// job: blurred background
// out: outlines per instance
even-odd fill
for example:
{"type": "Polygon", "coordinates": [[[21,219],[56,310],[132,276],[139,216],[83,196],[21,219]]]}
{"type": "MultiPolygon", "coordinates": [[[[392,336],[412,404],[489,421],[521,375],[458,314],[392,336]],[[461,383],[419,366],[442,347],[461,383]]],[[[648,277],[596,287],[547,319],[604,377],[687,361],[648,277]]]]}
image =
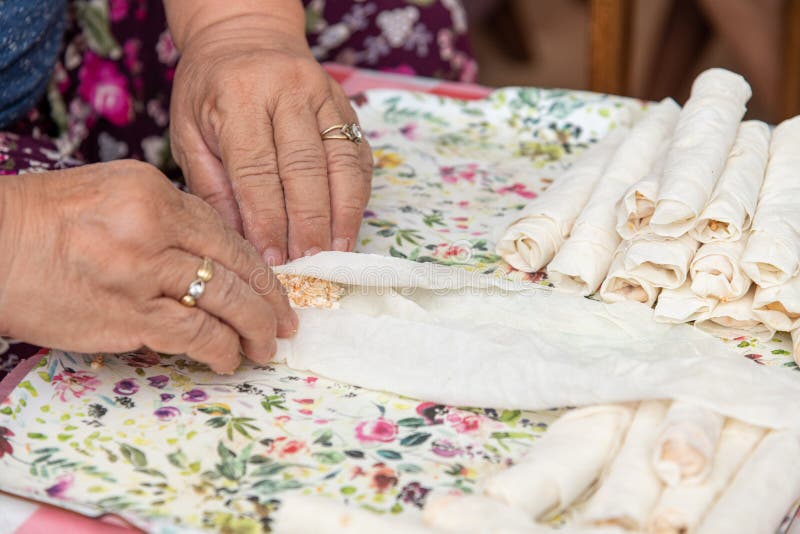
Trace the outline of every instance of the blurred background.
{"type": "Polygon", "coordinates": [[[725,67],[745,75],[753,88],[754,96],[749,105],[748,116],[772,122],[800,113],[800,0],[463,0],[470,18],[473,51],[479,64],[479,82],[491,86],[524,85],[586,89],[628,95],[651,100],[672,96],[684,102],[696,74],[711,66],[725,67]]]}

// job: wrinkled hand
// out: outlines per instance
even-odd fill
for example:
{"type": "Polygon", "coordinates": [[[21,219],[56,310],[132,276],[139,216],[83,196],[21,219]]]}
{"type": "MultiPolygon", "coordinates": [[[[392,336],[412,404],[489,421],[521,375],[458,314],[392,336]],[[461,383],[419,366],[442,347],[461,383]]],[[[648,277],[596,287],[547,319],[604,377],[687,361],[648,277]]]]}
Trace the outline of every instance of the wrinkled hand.
{"type": "Polygon", "coordinates": [[[351,251],[354,245],[370,191],[372,156],[367,142],[357,144],[347,140],[321,140],[320,132],[333,125],[357,122],[357,117],[340,86],[330,78],[313,58],[304,39],[246,19],[213,25],[193,35],[184,46],[175,79],[171,108],[172,153],[184,171],[190,190],[212,205],[230,226],[243,233],[270,265],[324,250],[351,251]]]}
{"type": "Polygon", "coordinates": [[[267,363],[276,351],[276,336],[289,336],[297,329],[297,319],[277,281],[250,244],[224,223],[215,211],[197,197],[178,191],[160,172],[146,164],[130,161],[87,166],[44,174],[9,177],[0,184],[0,250],[5,251],[0,261],[0,332],[41,345],[83,352],[124,352],[146,346],[159,352],[183,353],[210,366],[215,372],[230,373],[240,364],[240,349],[254,362],[267,363]],[[178,302],[194,278],[204,255],[214,260],[214,274],[195,308],[186,307],[178,302]],[[255,277],[262,291],[256,291],[248,282],[255,277]]]}

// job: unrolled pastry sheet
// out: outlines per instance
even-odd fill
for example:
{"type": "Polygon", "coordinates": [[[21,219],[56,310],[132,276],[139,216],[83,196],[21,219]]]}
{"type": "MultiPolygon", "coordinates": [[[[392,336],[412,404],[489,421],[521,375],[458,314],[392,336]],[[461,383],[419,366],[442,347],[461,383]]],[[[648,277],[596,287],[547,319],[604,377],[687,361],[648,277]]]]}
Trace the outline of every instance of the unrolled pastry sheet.
{"type": "Polygon", "coordinates": [[[640,277],[629,272],[624,266],[625,253],[628,247],[628,243],[622,242],[616,252],[610,270],[601,286],[599,293],[600,298],[605,302],[611,303],[629,300],[642,303],[650,307],[654,304],[661,289],[640,277]]]}
{"type": "Polygon", "coordinates": [[[573,165],[545,191],[518,213],[498,241],[495,252],[516,269],[526,272],[536,272],[550,262],[569,234],[576,220],[589,198],[594,187],[620,143],[629,132],[627,127],[619,126],[594,146],[586,150],[573,165]]]}
{"type": "Polygon", "coordinates": [[[626,271],[657,288],[676,289],[683,285],[687,278],[690,263],[698,247],[698,242],[689,235],[674,239],[652,235],[639,237],[627,243],[623,256],[623,263],[626,271]]]}
{"type": "Polygon", "coordinates": [[[680,483],[699,484],[707,478],[714,462],[714,455],[725,418],[716,412],[686,402],[676,401],[671,405],[658,435],[653,454],[653,467],[662,481],[669,485],[676,485],[680,483]]]}
{"type": "Polygon", "coordinates": [[[796,329],[791,332],[792,349],[793,348],[792,352],[793,358],[796,364],[800,366],[800,329],[796,329]]]}
{"type": "Polygon", "coordinates": [[[714,68],[701,73],[694,81],[690,97],[681,112],[666,159],[655,209],[650,224],[654,232],[662,236],[676,238],[688,232],[695,224],[695,220],[703,211],[722,172],[736,137],[740,122],[746,110],[746,104],[751,95],[751,88],[744,78],[730,71],[714,68]]]}
{"type": "Polygon", "coordinates": [[[800,277],[795,277],[780,285],[767,288],[756,288],[753,303],[754,315],[774,330],[788,332],[792,332],[800,327],[800,277]]]}
{"type": "Polygon", "coordinates": [[[688,279],[680,288],[661,290],[654,311],[654,320],[666,323],[684,323],[693,321],[709,314],[717,304],[717,299],[699,296],[691,288],[691,283],[688,279]]]}
{"type": "Polygon", "coordinates": [[[659,187],[668,148],[669,148],[671,138],[663,141],[656,159],[650,172],[634,184],[627,190],[619,201],[617,207],[617,223],[616,228],[619,235],[624,239],[631,239],[638,235],[642,235],[652,233],[649,223],[655,208],[659,187]]]}
{"type": "Polygon", "coordinates": [[[690,266],[691,289],[698,295],[723,300],[736,300],[744,296],[753,283],[740,267],[740,259],[746,244],[746,239],[741,239],[737,241],[721,241],[703,244],[696,252],[690,266]]]}
{"type": "Polygon", "coordinates": [[[700,522],[718,496],[725,488],[765,433],[763,429],[729,418],[722,429],[712,467],[707,479],[701,483],[683,482],[677,485],[665,488],[652,514],[650,522],[650,532],[657,534],[677,534],[695,532],[700,522]]]}
{"type": "Polygon", "coordinates": [[[744,336],[752,337],[762,341],[770,340],[775,335],[775,330],[762,322],[754,313],[753,306],[755,289],[751,288],[744,297],[734,301],[719,302],[712,311],[694,322],[696,327],[715,336],[729,339],[744,336]]]}
{"type": "Polygon", "coordinates": [[[738,532],[752,534],[773,534],[779,527],[787,511],[800,495],[800,434],[793,432],[770,432],[763,439],[741,468],[702,522],[697,534],[726,534],[738,532]],[[753,498],[756,496],[769,496],[769,498],[753,498]]]}
{"type": "Polygon", "coordinates": [[[800,211],[796,202],[800,195],[800,135],[800,116],[783,122],[774,129],[770,145],[770,157],[752,225],[752,231],[742,258],[742,268],[755,283],[762,287],[768,287],[784,283],[800,272],[800,211]]]}
{"type": "Polygon", "coordinates": [[[570,506],[593,485],[615,455],[630,423],[635,407],[628,404],[616,404],[580,408],[567,413],[555,421],[543,436],[533,443],[526,455],[513,466],[489,476],[483,481],[483,492],[489,496],[526,512],[530,519],[541,519],[558,513],[570,506]],[[591,442],[586,442],[586,436],[591,436],[591,442]]]}
{"type": "Polygon", "coordinates": [[[670,99],[666,99],[650,108],[622,142],[609,163],[603,175],[594,188],[588,201],[574,225],[570,235],[547,268],[548,276],[558,288],[570,292],[585,295],[595,292],[600,286],[608,271],[620,238],[616,231],[616,203],[628,187],[648,173],[656,160],[660,143],[671,134],[679,113],[679,106],[670,99]]]}
{"type": "Polygon", "coordinates": [[[614,525],[630,530],[641,530],[645,525],[661,493],[662,485],[651,464],[652,451],[655,443],[656,432],[663,421],[670,403],[663,401],[645,401],[639,405],[621,448],[596,492],[589,500],[581,514],[582,520],[591,525],[614,525]]]}
{"type": "Polygon", "coordinates": [[[495,277],[469,273],[460,269],[366,254],[327,252],[296,261],[275,270],[332,279],[348,284],[348,292],[334,309],[300,309],[300,331],[290,340],[280,340],[278,355],[294,368],[311,371],[331,379],[444,404],[534,410],[662,398],[686,400],[757,425],[779,428],[797,426],[800,409],[800,384],[793,370],[755,365],[718,341],[686,325],[670,325],[653,322],[651,309],[637,303],[606,304],[542,288],[520,291],[520,286],[495,277]],[[374,294],[394,286],[396,294],[373,298],[374,294]],[[348,309],[352,295],[360,296],[358,309],[348,309]],[[410,305],[404,308],[386,305],[387,300],[410,305]]]}
{"type": "Polygon", "coordinates": [[[724,170],[716,185],[710,201],[701,214],[691,232],[694,237],[704,243],[719,241],[736,241],[741,239],[744,232],[749,229],[755,212],[761,186],[763,182],[769,153],[770,131],[768,126],[760,121],[745,121],[740,124],[735,142],[728,157],[724,170]]]}

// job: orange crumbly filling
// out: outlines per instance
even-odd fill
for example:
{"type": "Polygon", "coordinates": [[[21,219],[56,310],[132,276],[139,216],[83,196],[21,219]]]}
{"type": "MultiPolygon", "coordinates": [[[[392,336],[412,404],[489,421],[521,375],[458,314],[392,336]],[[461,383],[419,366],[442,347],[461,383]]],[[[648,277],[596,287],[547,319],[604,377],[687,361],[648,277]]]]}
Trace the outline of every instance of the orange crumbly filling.
{"type": "Polygon", "coordinates": [[[278,274],[277,278],[286,289],[292,305],[299,308],[331,308],[344,295],[345,291],[344,287],[334,282],[307,276],[288,274],[278,274]]]}

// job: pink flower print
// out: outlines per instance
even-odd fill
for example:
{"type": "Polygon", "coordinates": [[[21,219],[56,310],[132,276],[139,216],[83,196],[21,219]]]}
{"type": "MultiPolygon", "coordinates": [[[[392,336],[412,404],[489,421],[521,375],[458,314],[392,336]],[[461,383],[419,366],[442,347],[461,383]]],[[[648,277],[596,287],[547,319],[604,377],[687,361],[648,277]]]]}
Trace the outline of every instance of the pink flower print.
{"type": "Polygon", "coordinates": [[[139,60],[139,54],[141,47],[141,41],[137,39],[128,39],[123,46],[123,57],[126,68],[132,73],[137,74],[141,72],[142,66],[141,62],[139,60]]]}
{"type": "Polygon", "coordinates": [[[440,172],[443,181],[454,184],[462,180],[467,182],[474,183],[476,172],[478,165],[474,163],[470,163],[462,168],[449,166],[441,167],[440,172]]]}
{"type": "Polygon", "coordinates": [[[96,390],[97,386],[99,386],[100,382],[93,373],[82,371],[70,371],[66,370],[53,377],[52,383],[61,401],[66,402],[66,394],[69,392],[77,399],[82,397],[87,392],[96,390]]]}
{"type": "Polygon", "coordinates": [[[462,454],[464,452],[454,444],[448,440],[439,440],[432,442],[431,449],[433,453],[439,456],[447,458],[451,458],[462,454]]]}
{"type": "Polygon", "coordinates": [[[171,66],[175,65],[179,56],[179,53],[168,30],[166,30],[160,34],[156,47],[156,51],[160,62],[166,65],[171,66]]]}
{"type": "Polygon", "coordinates": [[[109,0],[109,14],[111,22],[116,22],[124,19],[127,14],[129,7],[128,0],[109,0]]]}
{"type": "Polygon", "coordinates": [[[480,428],[481,420],[478,415],[471,414],[464,417],[458,417],[459,421],[451,421],[452,426],[456,431],[460,433],[464,433],[475,432],[480,428]]]}
{"type": "Polygon", "coordinates": [[[526,188],[524,184],[518,183],[514,183],[514,184],[500,188],[496,192],[500,194],[504,194],[511,193],[516,194],[524,198],[528,199],[532,199],[537,197],[536,193],[526,188]]]}
{"type": "Polygon", "coordinates": [[[169,377],[165,375],[158,375],[152,376],[147,378],[150,386],[159,389],[163,389],[167,384],[169,380],[169,377]]]}
{"type": "Polygon", "coordinates": [[[91,105],[95,112],[117,126],[123,126],[129,123],[132,117],[133,102],[126,85],[126,79],[119,71],[116,64],[112,61],[101,58],[92,52],[87,52],[84,57],[84,62],[79,71],[80,84],[78,90],[79,97],[91,105]]]}
{"type": "Polygon", "coordinates": [[[65,498],[65,494],[69,489],[72,485],[74,481],[73,475],[70,474],[59,477],[58,482],[52,486],[49,487],[45,490],[49,497],[54,498],[65,498]]]}
{"type": "Polygon", "coordinates": [[[382,418],[371,421],[363,421],[358,424],[355,429],[355,433],[358,440],[363,443],[387,443],[392,441],[396,438],[398,431],[397,425],[392,421],[382,418]]]}
{"type": "Polygon", "coordinates": [[[404,126],[400,128],[400,133],[401,132],[403,136],[412,141],[415,141],[417,138],[417,123],[409,123],[404,126]]]}

